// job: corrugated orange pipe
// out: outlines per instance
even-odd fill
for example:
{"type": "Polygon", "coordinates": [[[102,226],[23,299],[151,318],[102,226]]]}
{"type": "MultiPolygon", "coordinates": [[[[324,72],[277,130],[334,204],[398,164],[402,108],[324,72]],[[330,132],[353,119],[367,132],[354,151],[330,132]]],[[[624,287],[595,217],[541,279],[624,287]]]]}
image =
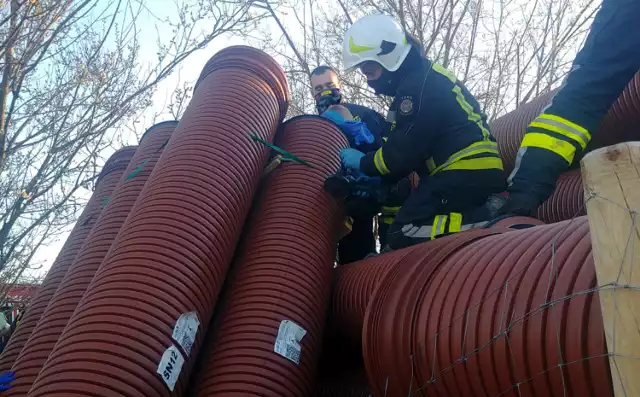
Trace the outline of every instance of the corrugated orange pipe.
{"type": "Polygon", "coordinates": [[[95,190],[58,255],[53,263],[44,280],[23,316],[18,326],[11,337],[0,357],[0,372],[8,371],[14,363],[37,324],[66,273],[93,227],[103,208],[105,200],[109,197],[136,151],[136,147],[126,147],[114,153],[107,161],[96,182],[95,190]]]}
{"type": "Polygon", "coordinates": [[[30,391],[29,396],[163,397],[184,395],[191,368],[212,314],[239,236],[258,184],[268,154],[264,147],[251,141],[250,134],[270,142],[286,110],[289,95],[282,68],[264,52],[246,47],[228,47],[214,55],[204,68],[190,104],[101,266],[30,391]]]}
{"type": "MultiPolygon", "coordinates": [[[[586,151],[622,142],[640,139],[640,133],[637,127],[640,122],[640,74],[637,74],[625,89],[622,94],[609,110],[598,131],[592,134],[592,140],[586,151]]],[[[515,110],[495,120],[490,123],[491,131],[498,142],[506,173],[510,173],[514,166],[516,155],[528,124],[536,118],[550,102],[554,92],[539,96],[528,103],[520,106],[515,110]]]]}
{"type": "Polygon", "coordinates": [[[584,205],[584,194],[581,173],[580,169],[575,169],[564,173],[559,177],[554,192],[537,210],[537,217],[546,223],[554,223],[572,219],[576,217],[586,215],[586,209],[584,205]]]}
{"type": "Polygon", "coordinates": [[[59,286],[12,368],[15,373],[16,380],[12,384],[12,388],[4,392],[2,396],[24,396],[29,392],[37,376],[68,322],[112,244],[146,182],[178,122],[168,121],[156,125],[148,129],[143,136],[137,149],[127,168],[110,196],[109,201],[100,215],[93,228],[59,286]]]}
{"type": "Polygon", "coordinates": [[[338,233],[345,217],[339,204],[323,190],[324,180],[340,168],[339,151],[349,145],[339,128],[329,121],[317,116],[299,116],[286,122],[276,137],[277,145],[311,164],[311,167],[286,161],[268,175],[261,193],[258,197],[254,215],[248,222],[239,255],[233,265],[233,277],[229,282],[229,293],[215,328],[209,335],[213,340],[211,353],[206,359],[192,395],[200,397],[239,395],[255,395],[277,397],[311,396],[313,390],[331,287],[331,274],[335,257],[338,233]],[[295,335],[294,330],[299,330],[298,341],[293,343],[287,341],[295,335]]]}
{"type": "Polygon", "coordinates": [[[409,395],[452,397],[501,396],[509,397],[556,396],[574,397],[593,396],[604,397],[613,395],[587,222],[585,218],[484,237],[461,246],[462,233],[424,244],[422,254],[399,262],[394,272],[388,272],[368,305],[363,334],[363,349],[368,376],[375,396],[402,397],[409,395]],[[435,254],[433,244],[442,244],[447,247],[435,254]]]}

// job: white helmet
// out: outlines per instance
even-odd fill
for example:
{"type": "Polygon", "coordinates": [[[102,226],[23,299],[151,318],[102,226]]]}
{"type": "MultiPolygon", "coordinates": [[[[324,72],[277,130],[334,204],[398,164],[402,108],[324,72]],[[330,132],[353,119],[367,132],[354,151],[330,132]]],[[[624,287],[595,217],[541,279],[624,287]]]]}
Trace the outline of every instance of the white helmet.
{"type": "Polygon", "coordinates": [[[411,46],[408,42],[404,30],[392,17],[385,15],[370,15],[357,20],[346,32],[343,44],[343,62],[345,69],[350,70],[355,68],[367,60],[376,62],[392,73],[398,69],[409,53],[411,46]]]}

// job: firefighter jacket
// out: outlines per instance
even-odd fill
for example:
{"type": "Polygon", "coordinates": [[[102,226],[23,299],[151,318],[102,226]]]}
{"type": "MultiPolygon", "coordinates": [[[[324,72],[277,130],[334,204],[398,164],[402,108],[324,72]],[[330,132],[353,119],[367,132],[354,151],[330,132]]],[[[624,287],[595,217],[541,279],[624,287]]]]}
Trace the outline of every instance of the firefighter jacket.
{"type": "Polygon", "coordinates": [[[476,100],[459,80],[451,72],[423,57],[420,63],[405,75],[401,81],[389,110],[387,121],[391,124],[389,137],[378,150],[366,154],[361,161],[361,170],[371,176],[381,176],[391,183],[415,171],[419,174],[421,181],[426,181],[429,176],[456,170],[503,170],[496,142],[489,130],[486,120],[476,100]]]}

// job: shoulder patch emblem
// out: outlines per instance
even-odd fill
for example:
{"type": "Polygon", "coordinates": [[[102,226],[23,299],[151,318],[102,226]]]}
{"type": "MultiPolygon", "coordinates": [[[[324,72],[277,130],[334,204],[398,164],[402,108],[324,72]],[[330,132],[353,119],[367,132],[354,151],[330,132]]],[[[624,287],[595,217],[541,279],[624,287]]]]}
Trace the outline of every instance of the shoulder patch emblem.
{"type": "Polygon", "coordinates": [[[400,113],[404,115],[408,115],[412,113],[413,109],[413,103],[411,98],[403,98],[399,106],[400,113]]]}

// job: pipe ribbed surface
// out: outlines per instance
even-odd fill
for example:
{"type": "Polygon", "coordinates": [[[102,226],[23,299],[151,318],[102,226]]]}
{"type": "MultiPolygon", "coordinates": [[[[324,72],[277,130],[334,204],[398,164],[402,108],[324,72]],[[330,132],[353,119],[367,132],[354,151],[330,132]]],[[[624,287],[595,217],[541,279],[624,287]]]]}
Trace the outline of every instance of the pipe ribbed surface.
{"type": "Polygon", "coordinates": [[[554,193],[538,208],[537,217],[546,223],[554,223],[572,219],[578,216],[582,216],[586,214],[586,209],[584,205],[584,192],[580,169],[575,169],[564,173],[559,176],[554,193]]]}
{"type": "Polygon", "coordinates": [[[530,217],[522,216],[512,216],[498,221],[490,227],[495,228],[520,229],[536,226],[543,225],[546,224],[538,219],[530,217]]]}
{"type": "Polygon", "coordinates": [[[398,262],[399,270],[384,279],[372,299],[366,315],[363,345],[367,372],[376,396],[384,396],[385,383],[388,379],[387,397],[406,396],[412,391],[414,395],[470,397],[474,396],[595,396],[613,396],[598,294],[592,291],[597,284],[586,217],[575,220],[485,237],[463,247],[456,247],[459,236],[447,237],[447,255],[428,255],[419,260],[398,262]]]}
{"type": "Polygon", "coordinates": [[[600,127],[598,132],[592,135],[592,140],[587,147],[587,151],[627,141],[636,141],[640,139],[640,134],[638,131],[638,124],[640,124],[640,73],[638,73],[625,89],[618,99],[609,110],[600,127]]]}
{"type": "Polygon", "coordinates": [[[300,116],[286,122],[275,140],[278,146],[311,163],[313,168],[292,162],[285,162],[268,175],[243,239],[243,245],[233,266],[233,277],[222,314],[217,320],[212,350],[199,375],[193,396],[202,397],[240,395],[250,395],[280,397],[289,396],[304,397],[312,394],[330,294],[331,279],[338,234],[344,218],[340,205],[323,190],[324,180],[340,168],[339,150],[349,146],[346,138],[334,124],[318,116],[300,116]],[[292,321],[307,331],[300,341],[299,364],[275,352],[274,348],[281,324],[285,320],[292,321]]]}
{"type": "Polygon", "coordinates": [[[269,55],[252,47],[240,45],[228,47],[220,51],[208,61],[203,70],[195,86],[198,87],[208,74],[216,70],[224,68],[240,68],[253,74],[268,84],[270,88],[277,96],[280,112],[280,120],[284,120],[287,112],[290,99],[290,94],[285,73],[281,66],[269,55]]]}
{"type": "MultiPolygon", "coordinates": [[[[264,147],[250,141],[250,133],[270,142],[280,121],[284,99],[283,87],[275,87],[253,70],[255,61],[252,57],[265,58],[260,51],[229,47],[213,56],[203,71],[191,102],[104,260],[33,386],[28,396],[92,396],[96,397],[161,396],[182,396],[193,363],[217,299],[268,154],[264,147]]],[[[263,73],[270,74],[270,64],[264,64],[263,73]]]]}
{"type": "Polygon", "coordinates": [[[329,340],[343,340],[356,346],[361,346],[362,328],[367,305],[375,289],[388,270],[406,255],[416,248],[416,245],[403,249],[381,254],[374,257],[340,266],[335,268],[330,311],[328,321],[328,331],[331,335],[329,340]]]}
{"type": "Polygon", "coordinates": [[[500,155],[503,161],[504,170],[507,174],[511,172],[515,165],[515,159],[527,127],[543,110],[548,105],[556,91],[553,91],[535,98],[529,102],[519,106],[513,111],[492,121],[490,125],[491,132],[498,144],[500,155]]]}
{"type": "Polygon", "coordinates": [[[95,225],[66,274],[12,368],[16,373],[16,381],[12,383],[12,388],[3,393],[8,396],[25,396],[29,390],[68,322],[108,251],[146,182],[162,152],[162,148],[170,137],[178,122],[170,121],[155,125],[146,131],[132,159],[97,220],[95,225]]]}
{"type": "Polygon", "coordinates": [[[0,372],[10,370],[48,305],[59,285],[93,227],[104,206],[104,202],[112,192],[125,169],[136,151],[136,147],[125,147],[115,152],[107,161],[96,182],[94,192],[76,223],[38,290],[21,320],[19,325],[12,335],[0,358],[0,372]]]}
{"type": "MultiPolygon", "coordinates": [[[[609,110],[600,127],[592,136],[592,140],[588,146],[586,151],[626,141],[638,140],[640,137],[637,126],[640,121],[640,74],[636,74],[634,78],[625,89],[621,95],[609,110]]],[[[506,174],[510,173],[514,166],[516,155],[527,127],[544,109],[551,101],[555,90],[534,99],[528,103],[520,106],[515,110],[491,122],[491,130],[498,143],[506,174]]]]}

